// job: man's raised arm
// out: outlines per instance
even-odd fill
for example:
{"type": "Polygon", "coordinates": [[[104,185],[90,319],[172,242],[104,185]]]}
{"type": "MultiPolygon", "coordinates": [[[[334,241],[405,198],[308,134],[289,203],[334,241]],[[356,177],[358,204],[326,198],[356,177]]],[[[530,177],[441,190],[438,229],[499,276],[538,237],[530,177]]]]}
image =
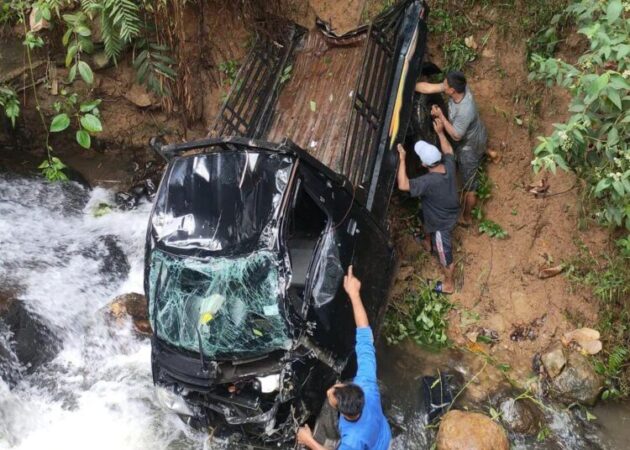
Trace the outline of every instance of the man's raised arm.
{"type": "Polygon", "coordinates": [[[406,152],[403,146],[399,143],[397,147],[399,154],[399,165],[397,173],[397,181],[398,189],[402,191],[410,191],[410,186],[409,179],[406,173],[406,152]]]}
{"type": "Polygon", "coordinates": [[[373,342],[373,336],[365,309],[360,296],[361,281],[353,275],[353,268],[350,264],[347,275],[344,278],[344,288],[350,300],[353,310],[356,327],[356,341],[355,348],[358,367],[355,382],[359,380],[373,384],[377,388],[376,363],[376,354],[373,342]]]}
{"type": "Polygon", "coordinates": [[[426,94],[433,94],[440,93],[444,92],[445,87],[443,82],[439,83],[418,82],[415,86],[415,91],[419,93],[426,94]]]}

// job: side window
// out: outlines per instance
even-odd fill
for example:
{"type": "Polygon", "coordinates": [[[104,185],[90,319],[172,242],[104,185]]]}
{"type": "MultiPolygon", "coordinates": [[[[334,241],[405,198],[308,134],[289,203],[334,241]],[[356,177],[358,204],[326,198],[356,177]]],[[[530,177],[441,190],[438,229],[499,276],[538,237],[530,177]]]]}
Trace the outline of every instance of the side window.
{"type": "Polygon", "coordinates": [[[333,300],[336,296],[343,279],[344,271],[340,261],[339,249],[334,229],[330,226],[322,238],[313,272],[312,295],[315,307],[319,307],[327,304],[333,300]]]}
{"type": "Polygon", "coordinates": [[[290,288],[296,296],[303,300],[309,268],[321,236],[327,227],[328,217],[325,213],[303,187],[303,183],[299,182],[294,196],[287,228],[286,240],[291,261],[292,271],[292,276],[290,288]]]}

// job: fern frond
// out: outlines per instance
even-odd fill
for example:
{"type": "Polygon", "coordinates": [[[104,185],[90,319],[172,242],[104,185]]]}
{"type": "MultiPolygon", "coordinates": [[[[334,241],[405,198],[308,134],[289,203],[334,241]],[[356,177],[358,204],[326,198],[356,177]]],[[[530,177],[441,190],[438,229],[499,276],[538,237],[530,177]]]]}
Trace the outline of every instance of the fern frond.
{"type": "Polygon", "coordinates": [[[104,12],[111,20],[113,25],[118,29],[120,38],[123,42],[128,43],[135,37],[139,35],[141,29],[142,23],[140,16],[140,10],[137,4],[130,0],[104,0],[104,12]]]}
{"type": "Polygon", "coordinates": [[[113,24],[111,19],[107,14],[101,13],[101,30],[104,46],[105,53],[112,61],[116,61],[118,57],[121,53],[124,47],[124,43],[121,38],[117,27],[113,24]]]}
{"type": "Polygon", "coordinates": [[[613,349],[608,358],[608,372],[616,374],[621,368],[626,361],[630,353],[628,349],[624,347],[618,346],[613,349]]]}
{"type": "Polygon", "coordinates": [[[176,63],[168,54],[168,47],[159,45],[142,40],[138,46],[139,52],[132,63],[136,71],[137,81],[147,86],[149,90],[161,97],[172,95],[166,81],[169,80],[174,81],[177,75],[173,67],[176,63]]]}

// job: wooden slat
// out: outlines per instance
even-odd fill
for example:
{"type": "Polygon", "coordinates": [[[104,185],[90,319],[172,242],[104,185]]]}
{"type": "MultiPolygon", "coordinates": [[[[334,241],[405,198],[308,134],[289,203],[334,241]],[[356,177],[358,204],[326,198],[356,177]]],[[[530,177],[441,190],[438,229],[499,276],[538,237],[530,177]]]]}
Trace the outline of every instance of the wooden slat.
{"type": "Polygon", "coordinates": [[[345,135],[352,106],[352,93],[360,71],[365,41],[361,41],[350,47],[328,47],[318,30],[311,30],[305,37],[301,48],[296,49],[291,77],[282,90],[278,100],[269,132],[266,139],[272,142],[280,141],[283,137],[288,137],[315,157],[336,171],[341,171],[345,135]],[[311,112],[310,101],[315,101],[316,110],[311,112]]]}

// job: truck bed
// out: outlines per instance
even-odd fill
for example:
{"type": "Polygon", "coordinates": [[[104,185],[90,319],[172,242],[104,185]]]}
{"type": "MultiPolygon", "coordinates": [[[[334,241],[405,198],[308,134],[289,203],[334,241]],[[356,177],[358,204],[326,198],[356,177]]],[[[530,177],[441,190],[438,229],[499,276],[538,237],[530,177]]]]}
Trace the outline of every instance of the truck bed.
{"type": "Polygon", "coordinates": [[[361,66],[364,50],[364,39],[349,46],[329,46],[320,32],[313,28],[303,38],[294,55],[290,79],[286,82],[281,91],[273,113],[269,130],[265,138],[272,142],[277,142],[286,136],[336,172],[341,170],[346,133],[352,105],[352,96],[361,66]]]}

